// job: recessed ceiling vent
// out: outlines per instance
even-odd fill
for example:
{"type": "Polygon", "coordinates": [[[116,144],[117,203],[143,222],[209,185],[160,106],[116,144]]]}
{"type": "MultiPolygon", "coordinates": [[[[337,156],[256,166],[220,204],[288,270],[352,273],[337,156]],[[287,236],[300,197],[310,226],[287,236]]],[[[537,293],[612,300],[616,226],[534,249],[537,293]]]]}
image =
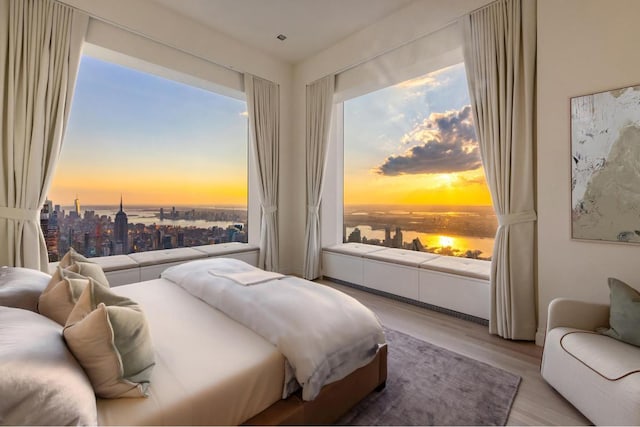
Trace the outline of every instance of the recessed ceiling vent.
{"type": "Polygon", "coordinates": [[[280,41],[284,41],[287,37],[285,35],[281,34],[279,34],[276,38],[280,40],[280,41]]]}

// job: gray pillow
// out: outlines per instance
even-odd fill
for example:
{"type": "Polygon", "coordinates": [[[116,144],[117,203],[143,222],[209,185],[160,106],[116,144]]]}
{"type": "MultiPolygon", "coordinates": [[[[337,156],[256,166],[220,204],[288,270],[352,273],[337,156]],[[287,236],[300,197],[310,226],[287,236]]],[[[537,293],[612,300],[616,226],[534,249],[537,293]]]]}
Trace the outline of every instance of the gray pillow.
{"type": "Polygon", "coordinates": [[[0,307],[0,425],[97,425],[97,414],[95,396],[87,376],[67,348],[61,334],[62,326],[34,312],[16,308],[0,307]]]}
{"type": "Polygon", "coordinates": [[[615,278],[609,278],[608,280],[610,291],[610,328],[600,332],[606,335],[619,340],[636,346],[640,346],[640,293],[625,283],[615,278]]]}
{"type": "Polygon", "coordinates": [[[38,298],[47,286],[52,276],[36,270],[18,267],[2,267],[0,270],[0,306],[15,307],[37,312],[38,298]]]}
{"type": "Polygon", "coordinates": [[[135,397],[146,397],[154,364],[154,352],[146,319],[140,307],[134,302],[125,297],[119,296],[92,280],[83,290],[68,318],[63,334],[69,348],[86,372],[97,396],[104,398],[135,397]]]}

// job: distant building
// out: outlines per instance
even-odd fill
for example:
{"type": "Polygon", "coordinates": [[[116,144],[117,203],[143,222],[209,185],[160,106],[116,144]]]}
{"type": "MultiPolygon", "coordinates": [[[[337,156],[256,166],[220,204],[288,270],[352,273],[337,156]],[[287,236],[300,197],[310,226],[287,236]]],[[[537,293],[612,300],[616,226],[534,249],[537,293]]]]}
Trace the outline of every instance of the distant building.
{"type": "Polygon", "coordinates": [[[74,210],[76,217],[80,217],[81,216],[80,209],[80,204],[77,194],[76,197],[74,200],[74,210]]]}
{"type": "Polygon", "coordinates": [[[128,219],[126,214],[123,210],[122,196],[121,196],[120,209],[116,214],[114,225],[114,230],[115,250],[116,254],[129,254],[128,236],[128,219]]]}
{"type": "Polygon", "coordinates": [[[349,235],[348,239],[346,240],[349,242],[357,243],[361,243],[362,241],[361,233],[360,229],[356,227],[349,235]]]}
{"type": "Polygon", "coordinates": [[[400,227],[396,227],[396,230],[395,235],[393,241],[393,247],[396,248],[402,248],[403,246],[403,234],[400,227]]]}
{"type": "Polygon", "coordinates": [[[425,251],[425,248],[419,238],[416,238],[412,241],[411,246],[411,250],[416,251],[425,251]]]}

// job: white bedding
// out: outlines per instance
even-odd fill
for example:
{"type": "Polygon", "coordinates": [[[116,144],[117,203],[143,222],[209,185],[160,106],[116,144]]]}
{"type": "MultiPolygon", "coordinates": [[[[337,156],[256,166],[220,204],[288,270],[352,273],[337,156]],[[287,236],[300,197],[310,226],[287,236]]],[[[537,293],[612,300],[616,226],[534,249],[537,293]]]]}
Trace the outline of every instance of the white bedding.
{"type": "Polygon", "coordinates": [[[169,268],[162,273],[162,277],[179,285],[192,294],[251,329],[275,345],[285,357],[292,368],[286,373],[283,399],[292,391],[291,384],[294,379],[303,387],[303,400],[312,400],[324,385],[343,378],[356,369],[365,365],[374,358],[379,346],[385,342],[384,334],[376,315],[352,297],[331,288],[291,276],[263,282],[250,286],[243,286],[230,279],[208,273],[213,269],[221,268],[226,274],[246,272],[253,267],[239,260],[222,258],[194,261],[169,268]]]}
{"type": "Polygon", "coordinates": [[[133,299],[142,306],[148,321],[156,354],[156,365],[152,373],[149,398],[97,399],[98,421],[99,425],[239,425],[281,399],[286,359],[271,343],[218,310],[213,309],[170,281],[162,279],[111,288],[115,293],[133,299]]]}

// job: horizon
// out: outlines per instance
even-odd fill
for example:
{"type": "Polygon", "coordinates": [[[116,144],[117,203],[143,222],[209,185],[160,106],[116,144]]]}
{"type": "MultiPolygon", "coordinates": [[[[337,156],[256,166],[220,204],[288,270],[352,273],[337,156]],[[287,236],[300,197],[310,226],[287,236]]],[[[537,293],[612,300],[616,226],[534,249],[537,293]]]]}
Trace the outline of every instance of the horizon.
{"type": "Polygon", "coordinates": [[[89,56],[85,54],[81,60],[71,111],[58,163],[49,192],[49,199],[74,201],[76,194],[85,194],[80,199],[84,205],[109,205],[113,199],[119,201],[121,194],[138,204],[186,205],[190,204],[247,206],[248,196],[248,156],[246,102],[89,56]]]}

